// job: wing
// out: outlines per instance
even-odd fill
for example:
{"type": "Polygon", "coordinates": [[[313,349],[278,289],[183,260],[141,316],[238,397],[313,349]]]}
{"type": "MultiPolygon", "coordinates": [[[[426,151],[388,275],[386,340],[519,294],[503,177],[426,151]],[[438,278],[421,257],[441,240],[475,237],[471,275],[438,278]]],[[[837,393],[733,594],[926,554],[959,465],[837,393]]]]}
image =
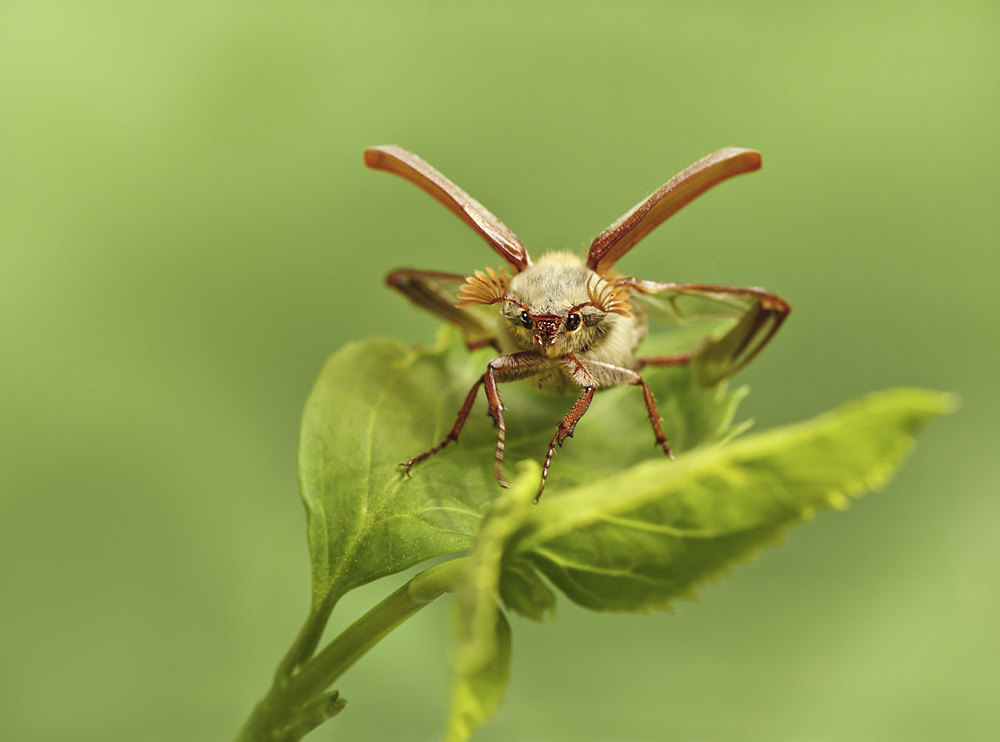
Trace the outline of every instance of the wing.
{"type": "Polygon", "coordinates": [[[623,216],[594,240],[589,251],[587,266],[602,275],[606,274],[618,260],[645,236],[662,222],[689,202],[715,185],[733,176],[759,169],[761,165],[760,152],[736,148],[725,148],[700,160],[673,178],[623,216]]]}
{"type": "Polygon", "coordinates": [[[458,274],[410,269],[399,269],[387,275],[385,281],[388,286],[400,292],[416,306],[455,326],[462,334],[468,347],[473,348],[496,344],[496,328],[497,314],[495,308],[482,306],[458,307],[456,294],[467,278],[458,274]]]}
{"type": "MultiPolygon", "coordinates": [[[[701,385],[711,386],[735,374],[753,360],[778,331],[790,312],[791,306],[778,296],[764,289],[698,284],[658,283],[631,278],[620,281],[638,295],[654,295],[659,311],[667,311],[680,324],[710,322],[715,324],[716,332],[709,329],[692,350],[688,362],[701,385]]],[[[664,362],[676,362],[677,354],[665,358],[664,362]]],[[[646,363],[656,364],[657,359],[647,359],[646,363]]]]}
{"type": "Polygon", "coordinates": [[[381,146],[364,150],[364,159],[367,167],[394,173],[415,184],[455,214],[474,230],[518,272],[529,266],[531,261],[523,244],[505,225],[483,206],[426,162],[414,154],[396,146],[381,146]]]}

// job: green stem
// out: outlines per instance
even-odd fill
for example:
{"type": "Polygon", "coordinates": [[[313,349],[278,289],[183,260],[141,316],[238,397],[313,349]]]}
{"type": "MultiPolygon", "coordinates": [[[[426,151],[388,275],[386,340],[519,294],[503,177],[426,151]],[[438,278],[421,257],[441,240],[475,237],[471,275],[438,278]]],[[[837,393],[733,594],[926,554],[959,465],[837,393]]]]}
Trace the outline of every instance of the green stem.
{"type": "Polygon", "coordinates": [[[341,596],[339,593],[330,593],[317,603],[311,606],[309,613],[304,624],[292,645],[280,663],[275,674],[274,683],[280,685],[286,683],[288,679],[299,673],[302,667],[313,655],[320,641],[333,609],[341,596]]]}
{"type": "MultiPolygon", "coordinates": [[[[445,592],[451,590],[466,561],[462,558],[439,564],[417,575],[357,620],[310,660],[301,666],[299,672],[286,677],[279,675],[266,696],[257,706],[236,738],[236,742],[295,742],[321,723],[340,711],[345,703],[336,692],[327,695],[323,692],[365,654],[400,624],[445,592]]],[[[306,628],[313,623],[307,620],[306,628]]]]}

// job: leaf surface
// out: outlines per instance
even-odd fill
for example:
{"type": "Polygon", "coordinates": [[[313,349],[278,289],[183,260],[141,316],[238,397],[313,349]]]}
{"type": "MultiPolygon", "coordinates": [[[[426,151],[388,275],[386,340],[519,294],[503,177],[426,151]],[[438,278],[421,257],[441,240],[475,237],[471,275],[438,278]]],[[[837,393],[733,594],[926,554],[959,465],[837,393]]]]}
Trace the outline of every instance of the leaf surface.
{"type": "Polygon", "coordinates": [[[441,404],[461,376],[447,353],[417,353],[400,343],[383,339],[350,344],[329,359],[306,404],[301,430],[299,471],[301,495],[307,512],[307,525],[315,593],[343,592],[438,555],[468,549],[490,495],[487,480],[478,469],[449,473],[456,478],[450,487],[437,487],[437,478],[407,479],[399,464],[425,447],[424,423],[442,418],[441,404]]]}
{"type": "MultiPolygon", "coordinates": [[[[472,549],[455,586],[454,679],[447,742],[463,742],[496,711],[510,679],[511,629],[500,605],[537,621],[554,612],[556,597],[544,578],[578,604],[597,610],[634,611],[665,609],[700,583],[731,568],[779,539],[782,531],[824,509],[844,507],[849,499],[886,482],[912,447],[914,434],[930,419],[951,409],[949,396],[912,388],[877,393],[808,422],[729,440],[747,427],[731,424],[743,390],[699,387],[685,367],[645,368],[643,374],[654,393],[677,459],[671,462],[655,451],[640,389],[620,387],[602,391],[555,459],[541,505],[532,505],[548,440],[574,401],[514,384],[501,387],[507,424],[507,472],[520,471],[511,489],[502,491],[492,475],[495,433],[480,397],[458,441],[415,467],[408,478],[399,464],[442,441],[467,393],[494,354],[488,349],[471,353],[448,331],[435,347],[415,352],[397,341],[376,339],[349,345],[329,359],[307,402],[302,424],[299,469],[312,564],[314,609],[287,662],[286,674],[294,674],[313,650],[334,602],[348,590],[438,556],[472,549]]],[[[657,338],[647,356],[673,352],[670,339],[657,338]]]]}
{"type": "Polygon", "coordinates": [[[774,542],[785,529],[824,509],[845,507],[849,499],[885,483],[911,448],[914,435],[928,420],[951,409],[949,396],[917,389],[898,389],[871,395],[807,422],[745,437],[722,447],[702,448],[672,462],[648,461],[602,481],[558,493],[529,513],[528,518],[510,547],[516,559],[527,559],[575,602],[596,610],[639,611],[669,608],[672,600],[689,595],[693,587],[774,542]]]}
{"type": "MultiPolygon", "coordinates": [[[[408,478],[399,464],[439,443],[451,427],[467,393],[495,353],[488,349],[469,353],[453,332],[445,331],[436,347],[417,351],[395,340],[375,339],[347,345],[328,360],[307,401],[301,426],[299,468],[301,496],[307,512],[307,529],[312,565],[314,604],[381,577],[401,571],[433,557],[469,549],[489,503],[502,492],[491,472],[496,437],[481,392],[458,443],[417,465],[408,478]]],[[[640,389],[616,388],[599,393],[576,433],[556,455],[545,497],[574,484],[598,480],[631,464],[657,456],[640,389]]],[[[700,389],[683,369],[667,368],[644,372],[660,404],[665,430],[677,452],[726,435],[742,392],[729,392],[724,388],[700,389]]],[[[557,423],[573,404],[574,398],[547,394],[520,384],[501,386],[508,426],[507,465],[510,471],[519,459],[542,460],[557,423]]]]}

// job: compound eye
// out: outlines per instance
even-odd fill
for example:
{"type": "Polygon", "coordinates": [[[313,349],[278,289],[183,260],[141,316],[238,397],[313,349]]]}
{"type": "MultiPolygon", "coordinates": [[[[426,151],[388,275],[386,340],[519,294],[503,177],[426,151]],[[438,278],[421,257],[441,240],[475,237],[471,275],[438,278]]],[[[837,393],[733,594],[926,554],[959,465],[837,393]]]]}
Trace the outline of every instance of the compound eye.
{"type": "Polygon", "coordinates": [[[522,311],[520,317],[521,322],[524,327],[530,329],[533,323],[529,314],[527,311],[522,311]]]}
{"type": "Polygon", "coordinates": [[[565,323],[565,327],[566,331],[574,331],[580,326],[581,322],[581,316],[577,313],[571,313],[567,318],[565,323]]]}

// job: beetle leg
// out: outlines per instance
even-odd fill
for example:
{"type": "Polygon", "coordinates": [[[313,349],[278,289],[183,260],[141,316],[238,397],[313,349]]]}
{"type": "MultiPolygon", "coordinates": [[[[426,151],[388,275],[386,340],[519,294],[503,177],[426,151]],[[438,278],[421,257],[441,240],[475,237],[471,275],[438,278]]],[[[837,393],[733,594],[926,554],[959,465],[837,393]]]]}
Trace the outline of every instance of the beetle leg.
{"type": "Polygon", "coordinates": [[[665,366],[686,365],[692,359],[692,352],[689,351],[667,355],[635,359],[639,365],[639,369],[648,365],[653,366],[665,366]]]}
{"type": "MultiPolygon", "coordinates": [[[[637,371],[601,362],[589,360],[585,361],[587,369],[600,384],[607,386],[615,386],[625,384],[641,387],[648,416],[656,441],[656,445],[661,447],[665,455],[672,459],[674,458],[667,438],[662,429],[660,416],[651,390],[642,377],[637,371]]],[[[654,362],[660,359],[647,359],[647,363],[654,362]]],[[[667,356],[662,358],[671,358],[667,356]]]]}
{"type": "Polygon", "coordinates": [[[585,388],[584,394],[580,397],[570,411],[557,426],[557,431],[550,442],[543,469],[540,485],[534,501],[539,501],[545,486],[548,473],[557,443],[561,447],[565,439],[572,436],[577,423],[588,409],[597,386],[592,385],[585,388]]]}
{"type": "Polygon", "coordinates": [[[448,444],[458,441],[458,437],[468,417],[475,400],[479,388],[487,378],[485,374],[476,381],[468,394],[464,403],[458,414],[455,424],[445,438],[438,444],[424,453],[410,459],[402,465],[405,469],[405,473],[409,476],[411,468],[416,464],[444,449],[448,444]]]}
{"type": "Polygon", "coordinates": [[[561,447],[567,437],[572,437],[576,425],[585,413],[589,407],[598,383],[590,372],[588,366],[572,353],[566,355],[563,361],[563,369],[573,380],[577,384],[584,389],[583,395],[579,398],[570,411],[559,423],[555,434],[550,442],[545,460],[539,489],[535,498],[535,503],[539,501],[545,486],[549,470],[557,445],[561,447]]]}
{"type": "Polygon", "coordinates": [[[484,375],[488,405],[488,413],[497,426],[497,442],[495,451],[494,474],[500,486],[507,488],[508,484],[503,476],[502,468],[505,449],[505,425],[503,417],[503,407],[497,383],[525,379],[539,372],[543,359],[536,351],[526,351],[494,358],[488,365],[487,371],[484,375]]]}
{"type": "Polygon", "coordinates": [[[457,442],[459,435],[465,424],[473,406],[480,386],[485,384],[489,415],[494,421],[498,430],[495,458],[494,473],[500,486],[508,487],[502,473],[505,439],[505,425],[503,417],[503,407],[498,388],[498,383],[524,379],[538,373],[543,359],[534,351],[526,351],[498,357],[490,361],[486,371],[474,384],[468,393],[454,425],[445,438],[436,446],[402,464],[408,474],[414,465],[437,453],[453,442],[457,442]]]}
{"type": "Polygon", "coordinates": [[[656,407],[655,400],[649,387],[639,374],[635,374],[638,378],[638,384],[642,387],[645,405],[650,423],[656,439],[656,445],[660,446],[667,458],[674,459],[668,440],[663,431],[661,425],[661,418],[656,407]]]}

